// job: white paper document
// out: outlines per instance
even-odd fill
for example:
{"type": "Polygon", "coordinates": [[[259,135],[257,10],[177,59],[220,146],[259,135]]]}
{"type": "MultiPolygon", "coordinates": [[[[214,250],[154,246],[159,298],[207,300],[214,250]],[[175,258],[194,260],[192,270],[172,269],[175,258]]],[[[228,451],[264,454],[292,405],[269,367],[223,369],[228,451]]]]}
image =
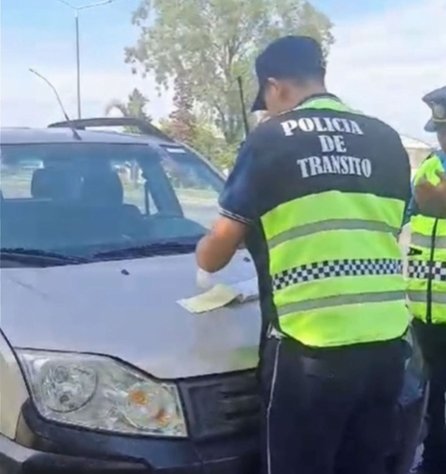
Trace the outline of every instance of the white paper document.
{"type": "Polygon", "coordinates": [[[257,277],[249,280],[243,281],[233,284],[225,284],[219,283],[214,285],[211,289],[200,294],[192,297],[177,301],[183,308],[192,313],[198,314],[215,310],[234,302],[243,303],[255,300],[259,298],[258,290],[257,277]]]}
{"type": "Polygon", "coordinates": [[[207,291],[198,295],[185,299],[179,300],[178,303],[191,313],[202,313],[214,310],[225,306],[237,298],[237,292],[229,286],[222,284],[216,284],[214,287],[207,291]]]}

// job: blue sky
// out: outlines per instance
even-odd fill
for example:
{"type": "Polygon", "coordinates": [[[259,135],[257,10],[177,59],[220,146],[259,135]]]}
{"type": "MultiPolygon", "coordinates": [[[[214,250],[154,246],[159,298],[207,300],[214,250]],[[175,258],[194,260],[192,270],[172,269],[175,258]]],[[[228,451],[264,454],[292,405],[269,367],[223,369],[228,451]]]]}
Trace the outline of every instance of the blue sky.
{"type": "MultiPolygon", "coordinates": [[[[1,4],[2,20],[2,55],[6,56],[5,61],[18,51],[23,55],[23,63],[27,60],[33,62],[33,51],[36,41],[41,42],[46,48],[38,47],[38,60],[45,61],[55,60],[62,66],[71,67],[74,56],[74,12],[56,0],[2,0],[1,4]]],[[[85,68],[94,68],[98,66],[97,60],[99,53],[105,67],[121,65],[123,61],[123,46],[131,44],[138,32],[131,23],[131,15],[138,5],[140,0],[115,0],[115,3],[80,12],[80,17],[82,44],[82,57],[85,68]]],[[[72,0],[71,4],[78,5],[93,3],[87,0],[72,0]]]]}
{"type": "MultiPolygon", "coordinates": [[[[355,2],[344,0],[313,0],[313,4],[329,15],[335,25],[334,33],[337,40],[330,57],[329,86],[353,105],[389,121],[402,132],[425,139],[430,139],[421,130],[428,114],[420,100],[421,95],[433,88],[446,85],[446,0],[372,0],[355,2]],[[422,19],[427,19],[428,28],[422,24],[422,19]]],[[[60,119],[60,114],[48,89],[26,70],[32,66],[49,77],[59,90],[70,113],[75,114],[75,84],[74,23],[73,12],[54,0],[1,0],[1,117],[3,125],[44,125],[50,121],[60,119]]],[[[82,87],[84,115],[101,115],[107,102],[113,98],[124,99],[133,87],[137,86],[152,98],[151,114],[158,118],[167,115],[170,109],[170,95],[157,96],[152,78],[144,80],[131,75],[129,68],[124,63],[123,47],[134,44],[138,31],[131,25],[130,18],[141,0],[116,0],[112,4],[81,12],[82,87]]],[[[90,0],[71,0],[76,5],[88,4],[90,0]]]]}

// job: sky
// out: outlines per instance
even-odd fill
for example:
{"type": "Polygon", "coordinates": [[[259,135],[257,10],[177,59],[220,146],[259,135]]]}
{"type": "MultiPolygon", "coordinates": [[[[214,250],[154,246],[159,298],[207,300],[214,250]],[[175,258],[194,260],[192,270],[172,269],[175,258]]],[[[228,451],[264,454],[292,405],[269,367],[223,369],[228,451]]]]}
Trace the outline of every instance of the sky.
{"type": "MultiPolygon", "coordinates": [[[[422,130],[430,112],[420,99],[424,94],[446,83],[446,0],[312,0],[313,4],[329,16],[335,26],[333,31],[336,41],[330,52],[328,70],[328,87],[354,108],[387,121],[401,133],[431,142],[436,138],[422,130]]],[[[42,126],[62,119],[60,110],[49,88],[27,70],[31,67],[48,77],[57,88],[70,115],[76,116],[76,86],[74,18],[72,11],[55,0],[1,0],[0,117],[3,126],[42,126]]],[[[149,114],[156,119],[167,116],[171,109],[171,93],[157,94],[153,78],[149,77],[145,79],[132,75],[129,66],[124,63],[124,47],[133,45],[139,32],[131,23],[131,15],[141,0],[116,0],[111,4],[83,11],[80,17],[83,116],[103,116],[105,107],[113,99],[124,100],[135,86],[151,98],[149,114]]],[[[74,5],[87,4],[90,0],[71,0],[74,5]]]]}

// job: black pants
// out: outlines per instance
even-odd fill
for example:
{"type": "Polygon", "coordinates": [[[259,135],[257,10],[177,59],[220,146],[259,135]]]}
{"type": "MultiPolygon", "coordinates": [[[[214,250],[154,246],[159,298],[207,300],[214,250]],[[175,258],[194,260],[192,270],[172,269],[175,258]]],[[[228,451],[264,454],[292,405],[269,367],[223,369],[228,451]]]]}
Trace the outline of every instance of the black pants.
{"type": "Polygon", "coordinates": [[[415,320],[414,326],[418,340],[420,343],[423,354],[429,370],[430,392],[428,403],[428,434],[424,444],[423,463],[427,471],[429,472],[446,474],[446,432],[445,409],[446,377],[446,325],[439,325],[425,324],[415,320]]]}
{"type": "Polygon", "coordinates": [[[394,442],[397,400],[402,386],[404,370],[404,347],[402,341],[396,341],[335,349],[313,350],[310,354],[295,341],[287,339],[269,339],[264,345],[260,369],[263,398],[263,427],[262,432],[263,474],[384,474],[387,454],[394,442]]]}

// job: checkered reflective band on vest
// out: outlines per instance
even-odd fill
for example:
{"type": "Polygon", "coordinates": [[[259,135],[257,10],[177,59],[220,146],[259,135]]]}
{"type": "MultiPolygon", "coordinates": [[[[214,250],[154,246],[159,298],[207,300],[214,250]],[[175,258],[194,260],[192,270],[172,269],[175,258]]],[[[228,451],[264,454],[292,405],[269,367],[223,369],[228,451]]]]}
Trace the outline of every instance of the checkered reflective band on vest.
{"type": "MultiPolygon", "coordinates": [[[[408,260],[408,293],[411,311],[414,317],[426,323],[446,324],[446,219],[437,219],[419,214],[411,217],[411,243],[408,260]]],[[[415,177],[415,184],[423,177],[435,185],[439,183],[438,171],[445,171],[440,158],[434,154],[422,164],[415,177]]]]}
{"type": "MultiPolygon", "coordinates": [[[[351,142],[345,133],[346,149],[355,156],[369,158],[372,163],[374,175],[369,179],[358,171],[357,176],[336,177],[334,169],[321,176],[310,176],[295,187],[309,189],[297,196],[280,203],[262,215],[261,222],[268,248],[269,268],[274,305],[277,311],[276,329],[308,346],[331,347],[398,338],[406,331],[410,318],[405,299],[405,282],[402,273],[402,260],[397,238],[401,227],[405,204],[404,197],[385,197],[391,195],[392,182],[387,178],[382,179],[379,173],[386,174],[386,159],[370,155],[365,131],[363,137],[355,136],[351,142]],[[332,183],[340,183],[338,188],[332,183]]],[[[330,110],[330,117],[339,117],[339,124],[349,125],[343,119],[362,123],[357,114],[338,100],[327,98],[311,100],[297,110],[314,109],[312,113],[316,114],[323,109],[319,123],[326,123],[323,114],[330,110]]],[[[405,175],[406,165],[403,159],[393,172],[405,175]]],[[[407,164],[407,184],[409,179],[409,169],[407,164]]],[[[390,147],[390,154],[396,149],[390,147]]]]}
{"type": "Polygon", "coordinates": [[[291,285],[318,280],[325,278],[376,275],[388,275],[397,274],[402,272],[402,265],[400,260],[384,259],[343,259],[345,260],[322,261],[285,270],[277,274],[273,275],[273,284],[274,290],[280,290],[291,285]]]}

